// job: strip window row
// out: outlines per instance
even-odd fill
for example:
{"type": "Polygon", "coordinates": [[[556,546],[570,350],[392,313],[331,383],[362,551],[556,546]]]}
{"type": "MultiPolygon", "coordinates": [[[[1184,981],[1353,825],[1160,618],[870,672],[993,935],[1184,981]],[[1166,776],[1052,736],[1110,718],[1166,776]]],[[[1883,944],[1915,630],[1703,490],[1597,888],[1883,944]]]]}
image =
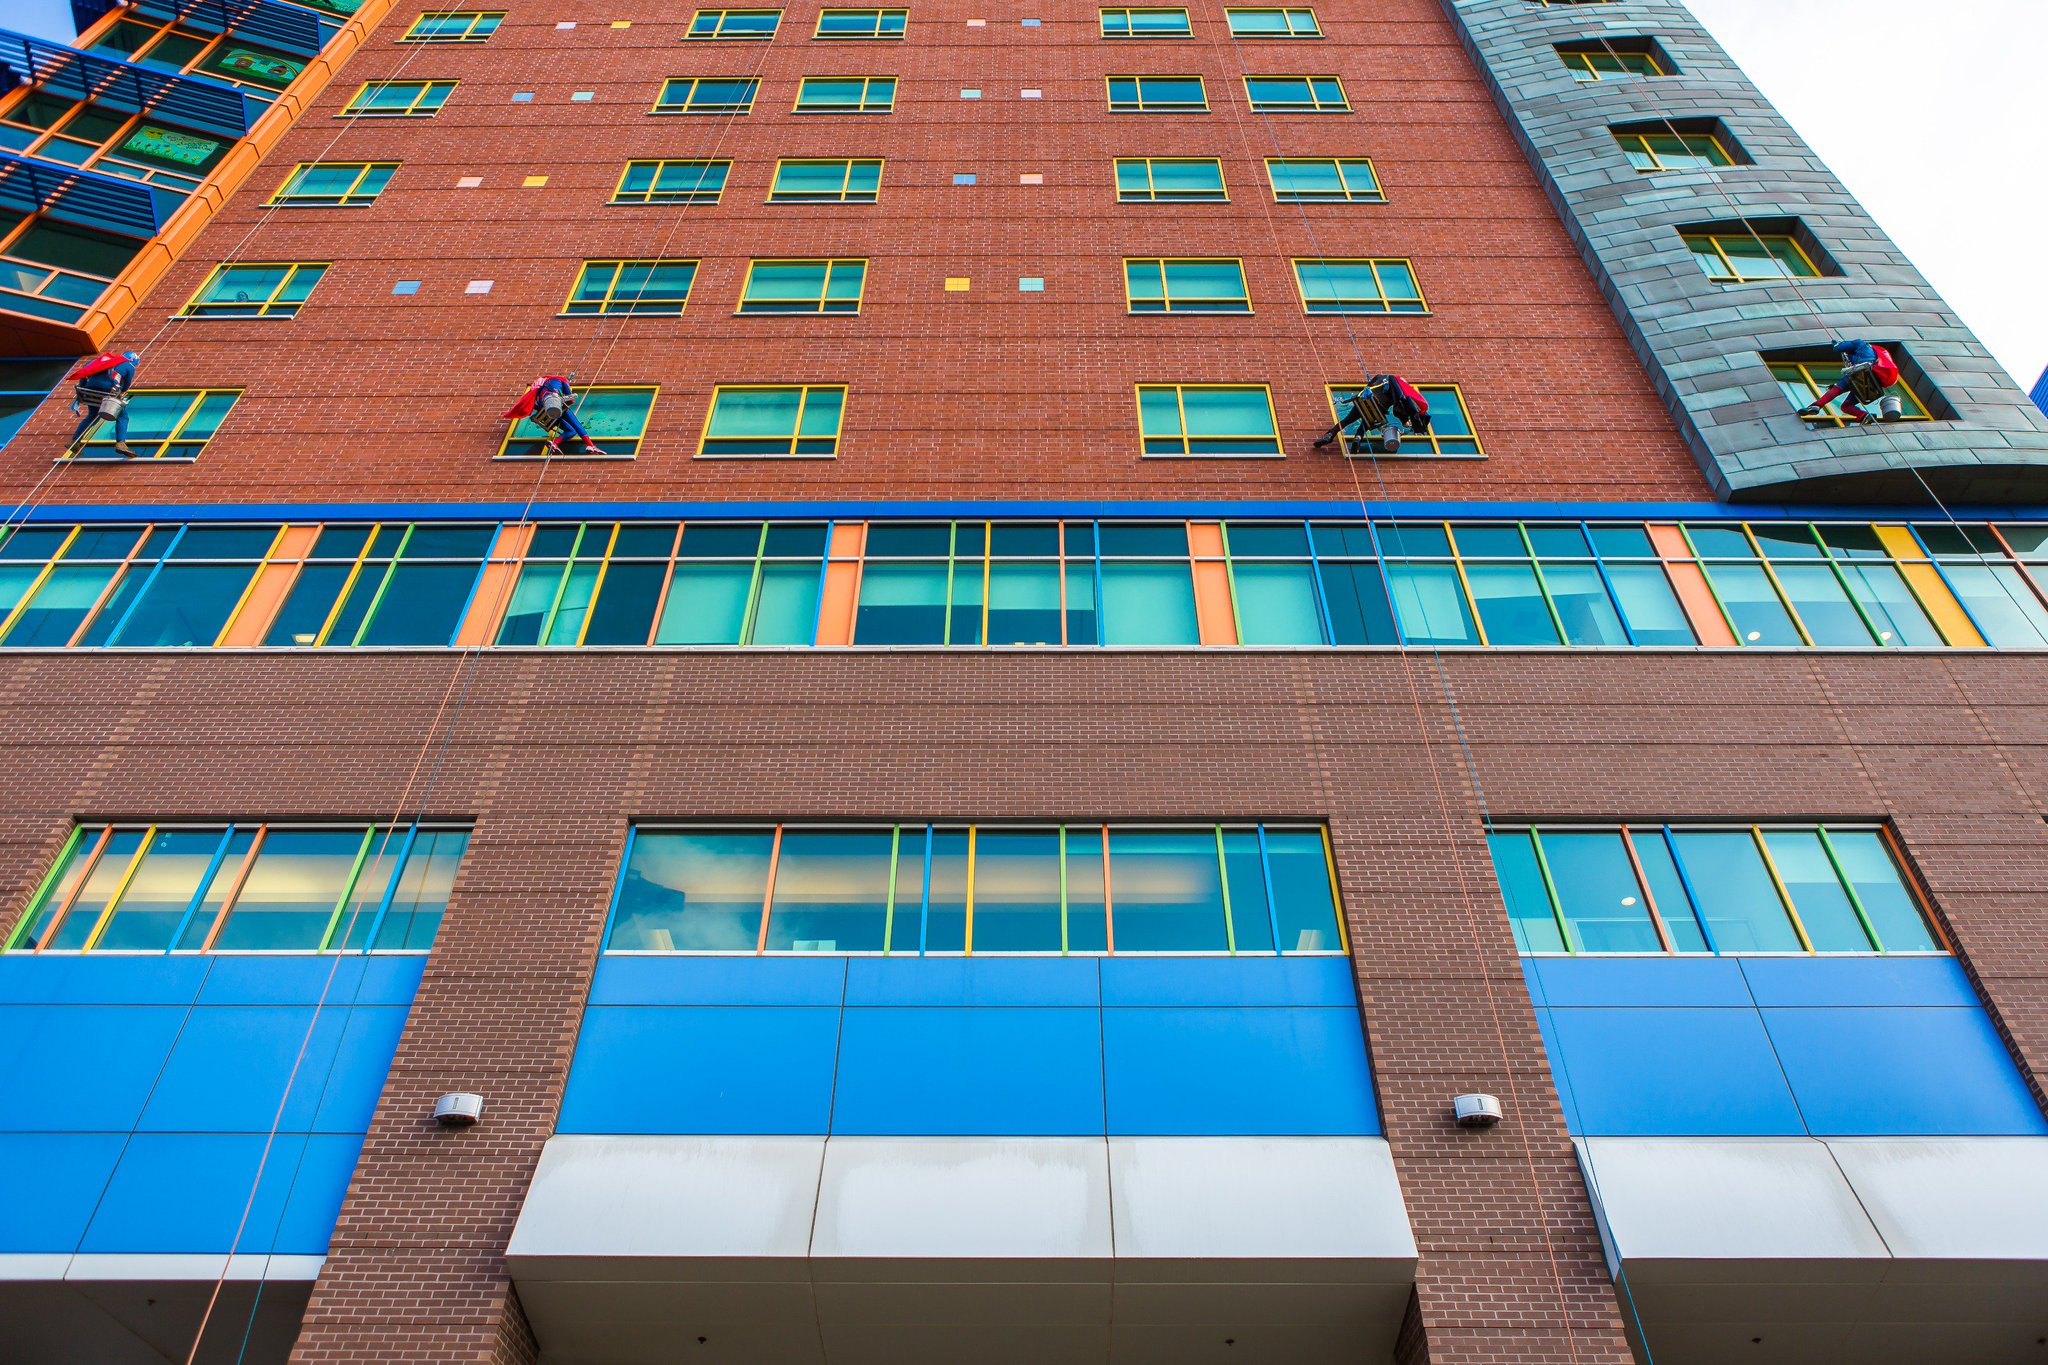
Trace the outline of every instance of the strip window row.
{"type": "MultiPolygon", "coordinates": [[[[1193,25],[1185,8],[1138,7],[1099,9],[1099,34],[1106,39],[1193,37],[1193,25]]],[[[770,40],[777,35],[783,11],[779,9],[696,10],[686,35],[689,40],[770,40]]],[[[1228,8],[1224,12],[1229,33],[1240,38],[1320,38],[1322,34],[1312,8],[1228,8]]],[[[908,11],[901,9],[827,9],[822,11],[811,36],[816,39],[899,39],[905,36],[908,11]]]]}
{"type": "Polygon", "coordinates": [[[470,835],[463,829],[419,825],[311,827],[259,823],[201,826],[169,824],[76,826],[7,942],[9,952],[167,953],[172,952],[426,952],[434,940],[470,835]]]}
{"type": "MultiPolygon", "coordinates": [[[[1249,110],[1266,113],[1349,113],[1351,109],[1340,78],[1334,74],[1246,75],[1241,77],[1249,110]]],[[[667,79],[650,113],[660,115],[745,115],[751,113],[762,85],[758,77],[706,75],[667,79]]],[[[1123,113],[1209,112],[1210,105],[1204,78],[1199,75],[1113,75],[1105,77],[1108,111],[1123,113]]],[[[899,77],[891,75],[802,76],[791,113],[888,113],[894,110],[899,77]]],[[[429,118],[440,111],[460,82],[450,80],[366,81],[337,113],[346,118],[429,118]]]]}
{"type": "MultiPolygon", "coordinates": [[[[787,158],[777,160],[764,201],[770,203],[877,203],[884,164],[883,158],[787,158]]],[[[1221,162],[1212,158],[1132,157],[1113,160],[1113,180],[1118,202],[1227,202],[1229,198],[1221,162]]],[[[1369,158],[1267,158],[1264,164],[1275,203],[1385,202],[1385,197],[1369,158]]],[[[636,160],[627,162],[609,202],[618,205],[718,204],[728,184],[732,161],[708,160],[636,160]]],[[[375,203],[401,164],[394,162],[299,163],[276,189],[266,207],[361,207],[375,203]]]]}
{"type": "Polygon", "coordinates": [[[752,646],[1680,646],[2048,648],[2048,525],[1324,521],[810,521],[29,525],[0,542],[0,647],[752,646]]]}
{"type": "Polygon", "coordinates": [[[1321,827],[1226,822],[1191,826],[1069,825],[921,825],[635,828],[629,838],[606,935],[606,951],[643,953],[963,955],[1020,954],[1340,954],[1347,949],[1327,836],[1321,827]]]}
{"type": "Polygon", "coordinates": [[[1547,827],[1496,830],[1488,835],[1492,857],[1518,946],[1524,954],[1936,953],[1946,950],[1882,827],[1831,825],[1682,826],[1646,825],[1621,828],[1547,827]]]}

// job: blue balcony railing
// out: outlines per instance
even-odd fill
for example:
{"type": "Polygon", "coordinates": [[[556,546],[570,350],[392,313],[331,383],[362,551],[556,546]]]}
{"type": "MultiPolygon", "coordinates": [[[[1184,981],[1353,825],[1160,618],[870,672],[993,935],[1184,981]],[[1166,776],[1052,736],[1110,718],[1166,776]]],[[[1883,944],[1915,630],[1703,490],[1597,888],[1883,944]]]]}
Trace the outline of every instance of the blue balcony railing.
{"type": "Polygon", "coordinates": [[[0,208],[25,213],[41,210],[56,218],[131,236],[150,237],[161,227],[163,216],[159,194],[144,184],[0,150],[0,208]]]}
{"type": "Polygon", "coordinates": [[[178,124],[231,137],[245,136],[268,104],[228,84],[194,76],[180,75],[144,65],[119,62],[106,57],[7,30],[0,30],[0,63],[54,96],[90,101],[112,109],[150,113],[178,124]]]}

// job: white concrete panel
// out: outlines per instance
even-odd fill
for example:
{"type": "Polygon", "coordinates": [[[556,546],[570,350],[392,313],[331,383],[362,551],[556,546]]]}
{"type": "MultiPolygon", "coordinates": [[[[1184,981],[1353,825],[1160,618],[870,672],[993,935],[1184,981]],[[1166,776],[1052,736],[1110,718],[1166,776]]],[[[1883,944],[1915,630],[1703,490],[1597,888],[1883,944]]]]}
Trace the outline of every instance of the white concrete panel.
{"type": "Polygon", "coordinates": [[[64,1277],[71,1281],[164,1283],[230,1281],[310,1281],[316,1278],[325,1257],[271,1257],[259,1254],[240,1254],[231,1258],[219,1254],[130,1253],[80,1253],[71,1257],[64,1277]]]}
{"type": "MultiPolygon", "coordinates": [[[[591,1278],[590,1257],[622,1262],[688,1259],[695,1265],[691,1277],[702,1278],[714,1271],[739,1279],[801,1278],[825,1143],[820,1137],[557,1136],[547,1141],[506,1253],[518,1278],[591,1278]],[[781,1272],[749,1262],[787,1263],[781,1272]]],[[[622,1267],[618,1278],[640,1278],[622,1267]]]]}
{"type": "MultiPolygon", "coordinates": [[[[811,1251],[814,1258],[842,1262],[839,1266],[814,1265],[815,1278],[857,1278],[866,1272],[845,1262],[951,1260],[1098,1262],[1104,1279],[1112,1249],[1107,1152],[1103,1140],[1076,1138],[841,1138],[827,1144],[811,1251]]],[[[895,1278],[893,1270],[870,1264],[878,1278],[895,1278]]]]}
{"type": "Polygon", "coordinates": [[[0,1281],[57,1281],[62,1279],[71,1259],[70,1253],[0,1253],[0,1281]]]}
{"type": "Polygon", "coordinates": [[[1113,1138],[1109,1140],[1111,1202],[1119,1280],[1143,1275],[1130,1261],[1162,1261],[1175,1266],[1174,1277],[1196,1280],[1374,1278],[1368,1262],[1390,1262],[1388,1268],[1411,1279],[1417,1251],[1387,1143],[1378,1138],[1113,1138]],[[1204,1261],[1233,1262],[1233,1273],[1201,1268],[1204,1261]],[[1301,1274],[1299,1262],[1326,1262],[1318,1274],[1301,1274]],[[1259,1261],[1260,1269],[1237,1264],[1259,1261]]]}
{"type": "Polygon", "coordinates": [[[1655,1262],[1687,1263],[1686,1274],[1699,1273],[1692,1263],[1802,1260],[1847,1263],[1883,1260],[1887,1249],[1823,1144],[1806,1138],[1699,1139],[1683,1138],[1589,1138],[1576,1143],[1605,1228],[1635,1282],[1656,1274],[1655,1262]]]}
{"type": "Polygon", "coordinates": [[[1940,1139],[1831,1139],[1826,1144],[1894,1256],[1904,1259],[2003,1259],[2048,1262],[2048,1137],[1968,1137],[1940,1139]]]}

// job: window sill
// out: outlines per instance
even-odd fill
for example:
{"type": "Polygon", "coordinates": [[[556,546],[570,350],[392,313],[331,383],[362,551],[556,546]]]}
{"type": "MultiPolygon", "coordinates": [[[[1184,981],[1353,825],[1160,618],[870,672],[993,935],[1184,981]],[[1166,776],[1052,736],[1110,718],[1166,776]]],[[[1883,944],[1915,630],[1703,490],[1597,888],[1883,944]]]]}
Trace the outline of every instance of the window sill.
{"type": "Polygon", "coordinates": [[[1256,453],[1212,453],[1197,454],[1193,453],[1171,454],[1140,452],[1140,458],[1147,460],[1208,462],[1230,460],[1278,461],[1287,458],[1285,451],[1256,453]]]}
{"type": "Polygon", "coordinates": [[[696,460],[736,461],[745,460],[804,461],[836,461],[836,452],[828,454],[798,453],[780,453],[712,454],[700,452],[691,457],[696,460]]]}
{"type": "Polygon", "coordinates": [[[587,463],[614,463],[635,461],[638,452],[631,454],[615,454],[593,455],[584,454],[530,455],[517,455],[499,454],[492,457],[493,462],[524,463],[543,463],[564,462],[587,463]]]}
{"type": "Polygon", "coordinates": [[[195,464],[199,456],[122,457],[117,455],[82,455],[76,456],[61,455],[53,457],[52,464],[80,463],[139,466],[177,464],[195,464]]]}

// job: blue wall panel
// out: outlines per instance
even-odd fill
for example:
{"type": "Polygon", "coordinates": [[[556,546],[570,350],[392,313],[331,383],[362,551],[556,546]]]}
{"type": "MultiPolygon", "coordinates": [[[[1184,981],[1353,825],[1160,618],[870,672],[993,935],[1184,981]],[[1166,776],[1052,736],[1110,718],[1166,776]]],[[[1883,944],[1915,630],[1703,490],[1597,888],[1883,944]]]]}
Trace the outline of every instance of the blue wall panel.
{"type": "Polygon", "coordinates": [[[565,1133],[668,1133],[1052,1136],[1105,1134],[1302,1135],[1378,1133],[1379,1127],[1349,961],[1342,958],[709,958],[646,956],[600,960],[557,1129],[565,1133]]]}
{"type": "Polygon", "coordinates": [[[18,1173],[11,1194],[0,1202],[0,1251],[43,1254],[225,1252],[235,1233],[267,1131],[279,1127],[241,1250],[322,1253],[424,967],[423,957],[325,959],[311,956],[57,957],[0,956],[0,1027],[16,1043],[0,1057],[0,1168],[18,1173]]]}
{"type": "Polygon", "coordinates": [[[1758,957],[1717,958],[1526,958],[1523,963],[1570,1128],[1579,1135],[1882,1135],[2039,1134],[2048,1127],[1961,968],[1950,957],[1758,957]]]}

